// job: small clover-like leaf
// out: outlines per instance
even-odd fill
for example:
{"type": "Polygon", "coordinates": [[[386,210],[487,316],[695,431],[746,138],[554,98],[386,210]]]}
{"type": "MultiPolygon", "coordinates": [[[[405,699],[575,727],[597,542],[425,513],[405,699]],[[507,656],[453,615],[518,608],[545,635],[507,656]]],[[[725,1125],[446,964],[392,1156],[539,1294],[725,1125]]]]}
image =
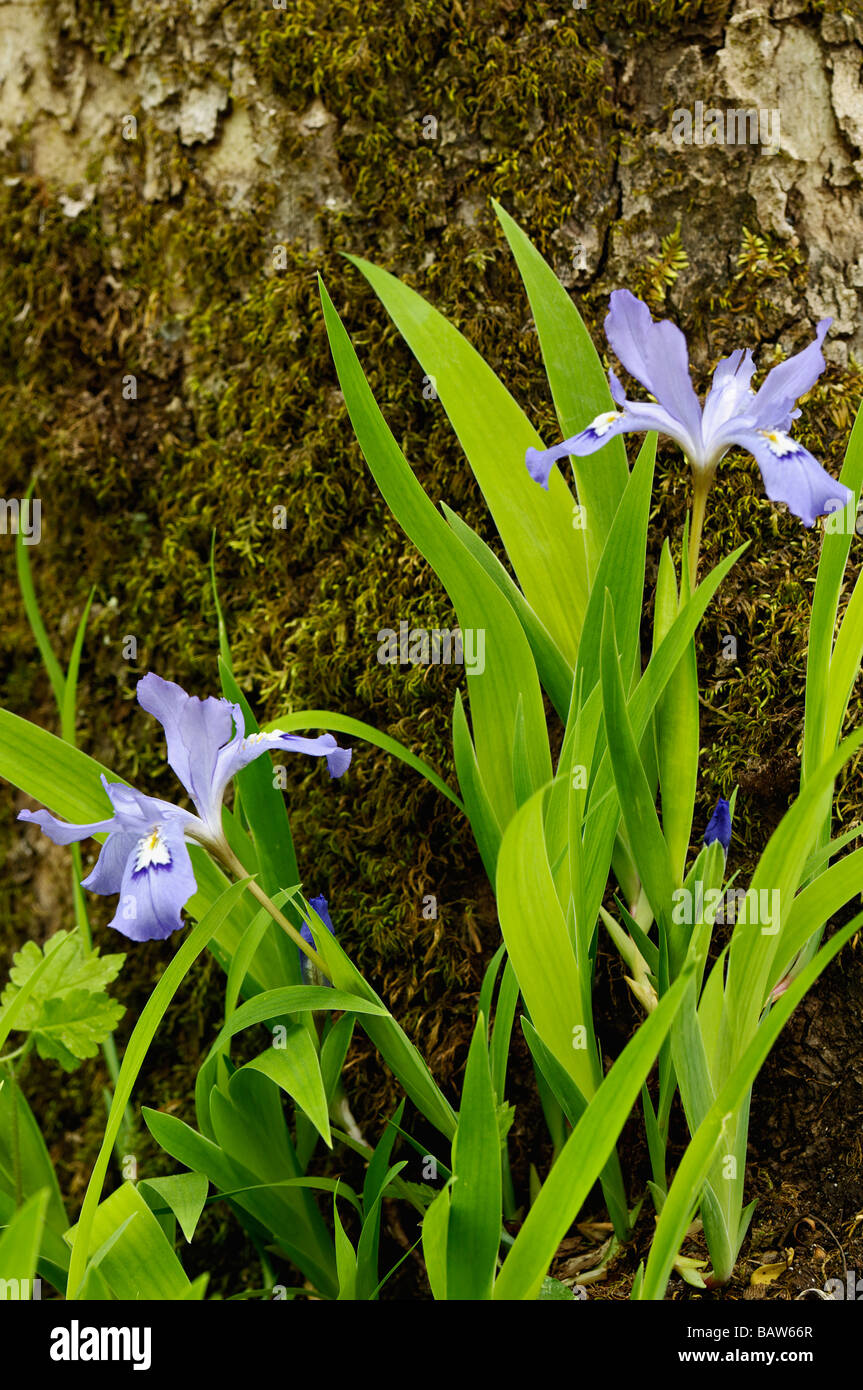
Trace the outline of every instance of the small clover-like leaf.
{"type": "Polygon", "coordinates": [[[57,1060],[66,1070],[73,1070],[80,1060],[96,1055],[99,1045],[113,1030],[125,1009],[107,996],[105,986],[115,979],[125,959],[123,954],[100,955],[86,949],[79,932],[57,931],[41,948],[30,940],[14,955],[9,982],[0,997],[0,1015],[10,1006],[38,968],[46,962],[31,994],[15,1018],[13,1030],[31,1033],[40,1056],[57,1060]]]}
{"type": "Polygon", "coordinates": [[[110,1035],[125,1011],[124,1007],[104,994],[86,990],[77,990],[46,1001],[36,1025],[31,1029],[40,1058],[57,1060],[65,1070],[70,1071],[76,1068],[80,1060],[97,1055],[100,1044],[110,1035]]]}

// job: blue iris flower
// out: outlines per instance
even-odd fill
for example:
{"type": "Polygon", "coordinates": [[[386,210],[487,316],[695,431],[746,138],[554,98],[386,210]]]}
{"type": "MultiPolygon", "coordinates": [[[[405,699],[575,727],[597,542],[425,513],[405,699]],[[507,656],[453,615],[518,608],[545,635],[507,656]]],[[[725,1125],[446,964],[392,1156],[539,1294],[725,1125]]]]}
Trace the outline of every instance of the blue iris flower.
{"type": "Polygon", "coordinates": [[[526,462],[530,475],[546,489],[553,465],[564,456],[591,456],[617,434],[655,430],[675,440],[689,459],[698,489],[707,486],[720,460],[734,445],[748,452],[758,463],[769,499],[784,503],[809,528],[817,517],[844,508],[854,495],[846,486],[834,480],[806,449],[787,434],[793,420],[800,415],[796,400],[810,390],[826,365],[820,348],[832,320],[827,317],[818,323],[814,340],[803,350],[772,369],[756,394],[750,383],[755,370],[751,350],[738,349],[718,364],[703,408],[691,383],[686,336],[670,321],[654,322],[647,306],[627,290],[614,290],[604,328],[610,345],[627,371],[654,397],[654,402],[629,401],[615,373],[609,372],[610,389],[618,409],[601,414],[575,436],[548,450],[527,449],[526,462]]]}
{"type": "Polygon", "coordinates": [[[246,736],[241,706],[222,698],[188,696],[181,687],[150,672],[137,683],[138,702],[162,724],[166,735],[168,761],[193,802],[197,814],[101,777],[113,815],[95,823],[74,825],[59,820],[46,810],[20,812],[18,819],[38,824],[54,843],[65,845],[103,832],[107,835],[95,867],[81,885],[101,895],[120,894],[120,905],[110,925],[135,942],[164,938],[182,926],[181,910],[197,889],[187,843],[200,843],[221,858],[229,853],[222,830],[222,803],[228,783],[244,766],[271,749],[325,757],[331,777],[341,777],[351,761],[351,750],[340,748],[331,734],[307,738],[277,731],[246,736]]]}

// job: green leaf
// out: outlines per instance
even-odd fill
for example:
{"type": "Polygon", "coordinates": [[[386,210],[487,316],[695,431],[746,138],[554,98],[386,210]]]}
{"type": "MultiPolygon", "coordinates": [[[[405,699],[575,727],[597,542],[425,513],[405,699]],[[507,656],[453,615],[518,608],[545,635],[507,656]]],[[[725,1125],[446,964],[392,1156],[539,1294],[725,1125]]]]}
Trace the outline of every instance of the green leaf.
{"type": "Polygon", "coordinates": [[[87,624],[95,590],[91,588],[85,606],[78,624],[70,655],[68,668],[64,683],[63,700],[60,708],[62,737],[70,743],[74,744],[76,740],[76,705],[78,677],[81,657],[87,624]]]}
{"type": "MultiPolygon", "coordinates": [[[[579,312],[560,281],[518,225],[498,203],[492,203],[515,258],[527,292],[563,439],[572,438],[600,414],[616,409],[599,356],[579,312]]],[[[592,457],[571,460],[581,504],[587,509],[587,525],[584,532],[587,549],[589,575],[593,576],[629,475],[623,439],[618,435],[592,457]]]]}
{"type": "MultiPolygon", "coordinates": [[[[100,1204],[87,1228],[87,1260],[95,1266],[115,1297],[121,1301],[137,1302],[151,1299],[165,1301],[183,1298],[189,1289],[189,1281],[168,1239],[136,1186],[127,1181],[100,1204]]],[[[74,1248],[83,1249],[80,1222],[68,1232],[67,1238],[74,1248]]]]}
{"type": "MultiPolygon", "coordinates": [[[[711,599],[727,573],[745,549],[745,544],[720,563],[702,582],[674,621],[669,631],[652,657],[628,704],[628,713],[634,737],[639,744],[643,738],[655,706],[683,655],[711,599]]],[[[584,921],[591,924],[595,922],[607,883],[609,859],[620,818],[620,808],[614,788],[614,777],[608,750],[605,746],[590,793],[590,803],[585,821],[584,842],[585,881],[581,916],[584,921]]]]}
{"type": "Polygon", "coordinates": [[[314,709],[287,712],[275,720],[261,725],[262,731],[269,732],[278,729],[284,732],[322,728],[332,732],[346,734],[378,747],[417,772],[464,814],[465,808],[458,796],[431,767],[397,740],[364,722],[337,712],[314,709]]]}
{"type": "Polygon", "coordinates": [[[863,849],[858,849],[840,860],[822,873],[794,897],[788,917],[783,923],[780,942],[768,979],[766,989],[768,993],[779,983],[806,942],[852,899],[860,893],[863,882],[863,849]]]}
{"type": "MultiPolygon", "coordinates": [[[[0,1077],[0,1191],[8,1194],[13,1210],[16,1204],[16,1176],[20,1180],[21,1196],[26,1200],[43,1189],[49,1192],[49,1200],[45,1217],[47,1225],[55,1235],[61,1236],[69,1225],[55,1172],[39,1126],[20,1088],[0,1077]],[[16,1113],[13,1121],[13,1105],[16,1113]]],[[[67,1260],[67,1252],[61,1251],[57,1257],[67,1260]]]]}
{"type": "Polygon", "coordinates": [[[211,1055],[220,1050],[229,1039],[250,1026],[279,1018],[283,1015],[320,1010],[344,1010],[359,1014],[387,1016],[386,1007],[376,998],[359,996],[355,993],[326,986],[303,985],[282,987],[259,994],[237,1008],[220,1031],[211,1048],[211,1055]]]}
{"type": "Polygon", "coordinates": [[[655,463],[656,434],[650,433],[642,446],[613,521],[597,570],[586,613],[578,660],[577,677],[581,679],[580,700],[586,701],[599,679],[601,643],[607,592],[612,596],[615,614],[622,675],[627,692],[640,656],[640,630],[645,570],[645,559],[650,502],[655,463]]]}
{"type": "Polygon", "coordinates": [[[44,951],[30,940],[14,955],[9,984],[0,999],[0,1036],[7,1028],[32,1033],[41,1058],[57,1060],[68,1071],[74,1070],[82,1059],[95,1056],[101,1043],[110,1035],[125,1011],[124,1007],[107,997],[103,987],[115,978],[125,958],[123,954],[100,956],[97,952],[86,950],[80,932],[70,933],[59,931],[45,943],[44,951]]]}
{"type": "Polygon", "coordinates": [[[592,1095],[596,1086],[596,1060],[589,990],[589,961],[578,962],[567,923],[560,906],[548,860],[543,821],[546,792],[541,790],[522,806],[507,828],[499,856],[496,887],[501,928],[518,984],[537,1032],[586,1097],[592,1095]]]}
{"type": "Polygon", "coordinates": [[[362,1200],[364,1219],[357,1251],[358,1270],[357,1275],[357,1298],[364,1300],[375,1297],[379,1282],[378,1274],[381,1212],[383,1196],[394,1175],[406,1165],[402,1164],[390,1169],[390,1159],[402,1120],[405,1104],[402,1099],[392,1118],[387,1124],[369,1162],[364,1183],[362,1200]]]}
{"type": "MultiPolygon", "coordinates": [[[[34,589],[29,557],[29,547],[25,546],[23,529],[19,527],[16,539],[16,565],[19,584],[26,614],[50,682],[58,709],[62,709],[65,686],[65,678],[43,623],[34,589]]],[[[28,501],[32,498],[35,480],[29,486],[26,496],[28,501]]]]}
{"type": "Polygon", "coordinates": [[[338,1211],[336,1192],[333,1199],[336,1262],[339,1284],[338,1301],[354,1301],[356,1297],[357,1269],[356,1253],[343,1227],[338,1211]]]}
{"type": "Polygon", "coordinates": [[[139,1189],[150,1189],[165,1203],[176,1218],[187,1242],[191,1243],[206,1201],[209,1188],[209,1180],[206,1174],[201,1172],[188,1172],[160,1178],[149,1178],[139,1183],[139,1189]]]}
{"type": "Polygon", "coordinates": [[[333,356],[350,417],[366,461],[396,519],[438,574],[457,612],[461,629],[488,632],[483,671],[466,669],[477,760],[487,792],[502,820],[516,807],[510,759],[519,700],[523,703],[529,775],[534,788],[551,777],[551,763],[541,690],[527,638],[510,603],[440,515],[416,479],[379,410],[347,334],[322,284],[322,303],[333,356]]]}
{"type": "Polygon", "coordinates": [[[355,1017],[345,1013],[326,1033],[321,1049],[320,1060],[326,1095],[329,1103],[333,1102],[352,1037],[355,1024],[355,1017]]]}
{"type": "Polygon", "coordinates": [[[424,1059],[331,934],[311,919],[310,924],[318,954],[322,957],[336,988],[351,994],[355,1000],[365,1000],[378,1005],[384,1010],[384,1017],[376,1012],[360,1013],[354,1001],[349,1007],[359,1015],[359,1022],[418,1109],[446,1137],[452,1139],[456,1126],[454,1112],[436,1084],[424,1059]]]}
{"type": "Polygon", "coordinates": [[[426,1211],[422,1223],[422,1244],[426,1270],[433,1296],[436,1301],[445,1301],[447,1297],[447,1250],[450,1203],[450,1189],[446,1185],[436,1196],[426,1211]]]}
{"type": "Polygon", "coordinates": [[[514,1017],[519,997],[519,987],[517,978],[511,962],[507,959],[498,996],[491,1036],[490,1057],[493,1087],[498,1101],[504,1101],[508,1058],[514,1017]]]}
{"type": "MultiPolygon", "coordinates": [[[[246,1228],[252,1230],[258,1239],[275,1243],[326,1298],[336,1297],[337,1287],[332,1246],[326,1251],[326,1229],[319,1231],[320,1218],[301,1182],[308,1188],[315,1180],[301,1179],[295,1167],[295,1157],[289,1148],[286,1161],[274,1147],[265,1129],[250,1144],[257,1152],[244,1155],[257,1165],[252,1169],[222,1148],[220,1144],[200,1134],[173,1116],[143,1108],[143,1118],[155,1141],[176,1161],[193,1170],[204,1172],[223,1196],[228,1198],[246,1228]],[[281,1164],[281,1171],[293,1172],[297,1176],[286,1179],[263,1180],[256,1167],[268,1164],[275,1171],[276,1163],[281,1164]]],[[[263,1086],[266,1079],[257,1077],[263,1086]]]]}
{"type": "Polygon", "coordinates": [[[489,880],[493,884],[502,829],[485,786],[478,764],[476,754],[460,692],[456,690],[453,709],[453,754],[457,775],[475,840],[489,880]]]}
{"type": "Polygon", "coordinates": [[[532,425],[499,379],[457,329],[413,291],[386,272],[353,255],[347,258],[363,273],[426,372],[434,378],[437,395],[452,424],[478,482],[526,598],[568,663],[573,666],[587,594],[586,560],[572,523],[573,507],[571,492],[557,470],[553,471],[547,492],[529,476],[525,462],[527,448],[544,446],[532,425]]]}
{"type": "Polygon", "coordinates": [[[125,954],[100,955],[85,950],[79,933],[59,931],[47,939],[43,951],[35,942],[29,941],[13,955],[9,984],[0,998],[0,1005],[7,1006],[43,959],[51,956],[18,1026],[25,1030],[32,1027],[42,1005],[48,998],[60,998],[73,992],[84,991],[96,994],[104,992],[106,986],[115,979],[125,959],[125,954]]]}
{"type": "MultiPolygon", "coordinates": [[[[584,1114],[587,1102],[570,1075],[544,1043],[529,1020],[522,1015],[522,1029],[533,1059],[538,1081],[543,1080],[573,1129],[584,1114]]],[[[617,1155],[615,1151],[600,1173],[599,1177],[608,1211],[619,1239],[628,1240],[630,1232],[630,1220],[624,1184],[617,1155]]]]}
{"type": "Polygon", "coordinates": [[[100,1045],[113,1031],[125,1011],[123,1006],[103,995],[81,990],[46,1000],[36,1025],[31,1030],[40,1058],[57,1060],[66,1071],[73,1071],[82,1059],[96,1056],[100,1045]]]}
{"type": "Polygon", "coordinates": [[[301,1024],[293,1024],[284,1028],[284,1036],[247,1064],[242,1070],[254,1069],[268,1077],[289,1095],[310,1119],[328,1147],[332,1148],[328,1112],[327,1098],[317,1052],[306,1027],[301,1024]]]}
{"type": "MultiPolygon", "coordinates": [[[[682,884],[691,833],[698,773],[699,731],[698,682],[695,646],[692,641],[658,702],[656,713],[656,731],[658,748],[659,780],[662,796],[662,827],[668,846],[675,886],[682,884]]],[[[661,554],[655,604],[653,650],[657,649],[688,596],[688,591],[682,593],[678,604],[676,577],[669,544],[666,538],[661,554]]],[[[682,582],[686,585],[688,572],[685,563],[682,568],[682,582]]]]}
{"type": "MultiPolygon", "coordinates": [[[[239,789],[242,807],[257,850],[261,885],[270,896],[299,881],[300,877],[284,796],[274,781],[271,758],[264,756],[252,761],[236,775],[235,784],[239,789]]],[[[243,717],[246,737],[259,732],[259,726],[246,699],[235,680],[229,665],[220,657],[219,664],[223,693],[232,703],[239,704],[243,717]]],[[[289,959],[296,969],[295,984],[300,982],[300,966],[293,949],[289,959]]],[[[299,925],[299,916],[293,923],[299,925]]]]}
{"type": "Polygon", "coordinates": [[[544,1277],[537,1296],[538,1300],[553,1300],[574,1301],[575,1297],[572,1288],[560,1281],[550,1277],[544,1277]]]}
{"type": "Polygon", "coordinates": [[[668,923],[674,882],[668,847],[662,832],[627,708],[618,655],[614,616],[610,595],[607,595],[602,638],[602,680],[603,702],[609,751],[618,799],[640,877],[654,915],[664,926],[668,923]]]}
{"type": "MultiPolygon", "coordinates": [[[[304,1172],[285,1121],[280,1091],[276,1084],[254,1069],[241,1069],[233,1074],[226,1090],[213,1089],[210,1106],[216,1140],[234,1161],[255,1174],[259,1182],[281,1183],[285,1176],[301,1177],[304,1172]]],[[[281,1192],[278,1207],[279,1221],[274,1230],[279,1243],[304,1272],[308,1273],[316,1287],[330,1296],[329,1289],[335,1287],[335,1264],[331,1238],[310,1191],[281,1192]],[[298,1259],[290,1251],[295,1246],[303,1256],[298,1259]]],[[[205,1163],[193,1165],[209,1172],[205,1163]]]]}
{"type": "MultiPolygon", "coordinates": [[[[32,1280],[36,1272],[49,1196],[48,1190],[41,1189],[30,1197],[15,1215],[0,1238],[0,1280],[5,1284],[15,1280],[18,1294],[22,1293],[21,1284],[32,1280]]],[[[4,1287],[4,1298],[8,1295],[4,1287]]]]}
{"type": "MultiPolygon", "coordinates": [[[[232,956],[225,989],[225,1017],[227,1022],[237,1008],[239,998],[244,989],[250,989],[250,983],[247,977],[261,942],[268,932],[281,931],[267,908],[261,908],[245,931],[232,956]]],[[[271,900],[276,907],[281,909],[298,894],[300,884],[273,894],[271,900]]],[[[252,981],[251,992],[255,992],[252,981]]]]}
{"type": "MultiPolygon", "coordinates": [[[[801,785],[820,764],[825,753],[831,752],[840,731],[833,718],[828,720],[826,710],[831,691],[837,688],[837,670],[832,666],[834,633],[842,584],[852,539],[855,534],[856,506],[863,480],[863,407],[858,410],[839,480],[855,492],[855,499],[839,516],[843,523],[839,530],[825,526],[813,600],[807,656],[806,697],[801,785]]],[[[853,667],[859,667],[859,652],[853,667]]]]}
{"type": "Polygon", "coordinates": [[[447,1297],[451,1300],[487,1300],[491,1297],[501,1229],[502,1180],[501,1175],[501,1143],[489,1062],[485,1017],[479,1014],[469,1052],[459,1113],[459,1123],[453,1146],[453,1174],[447,1244],[447,1297]]]}
{"type": "Polygon", "coordinates": [[[561,718],[565,720],[569,709],[573,676],[572,669],[555,644],[541,621],[533,611],[522,593],[498,558],[485,543],[446,503],[442,501],[441,508],[447,520],[465,547],[475,558],[509,601],[520,621],[531,648],[541,681],[561,718]]]}
{"type": "MultiPolygon", "coordinates": [[[[749,891],[776,893],[782,921],[787,920],[807,856],[811,853],[818,833],[822,798],[843,765],[863,744],[862,727],[848,737],[807,780],[803,789],[770,838],[753,875],[749,891]]],[[[774,924],[769,934],[745,924],[737,924],[730,943],[726,988],[727,1035],[730,1041],[729,1055],[736,1058],[751,1037],[764,1004],[770,972],[782,937],[782,922],[774,924]]]]}

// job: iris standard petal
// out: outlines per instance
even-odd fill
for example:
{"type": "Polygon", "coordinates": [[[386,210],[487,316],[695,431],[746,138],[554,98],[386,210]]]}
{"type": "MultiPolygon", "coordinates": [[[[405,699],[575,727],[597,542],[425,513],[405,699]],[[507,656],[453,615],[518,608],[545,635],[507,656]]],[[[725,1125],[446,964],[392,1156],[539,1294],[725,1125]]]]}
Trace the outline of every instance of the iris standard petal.
{"type": "Polygon", "coordinates": [[[150,673],[137,682],[138,702],[162,724],[166,735],[169,764],[191,797],[205,822],[218,835],[221,824],[221,799],[229,777],[217,787],[216,779],[227,749],[243,740],[244,724],[240,707],[224,699],[209,697],[203,700],[188,694],[175,684],[150,673]]]}
{"type": "Polygon", "coordinates": [[[813,525],[817,517],[843,509],[853,498],[852,491],[832,477],[804,447],[781,431],[740,428],[735,434],[734,443],[753,455],[759,466],[767,495],[773,502],[785,502],[792,512],[809,528],[813,525]]]}
{"type": "Polygon", "coordinates": [[[751,381],[755,368],[751,350],[738,349],[720,361],[714,371],[711,387],[705,401],[702,422],[702,432],[705,454],[711,455],[711,439],[729,419],[742,414],[755,397],[751,387],[751,381]]]}
{"type": "Polygon", "coordinates": [[[701,436],[701,408],[692,384],[685,336],[677,326],[669,321],[654,322],[647,306],[627,290],[617,290],[610,295],[610,309],[605,321],[605,331],[610,345],[627,371],[641,383],[682,427],[690,439],[693,453],[700,456],[701,436]]]}
{"type": "Polygon", "coordinates": [[[181,910],[197,889],[188,849],[179,824],[167,822],[155,826],[136,841],[127,859],[120,890],[120,900],[117,912],[110,925],[133,941],[164,939],[183,926],[181,910]]]}
{"type": "Polygon", "coordinates": [[[769,372],[746,414],[754,429],[774,430],[786,428],[797,400],[812,388],[826,365],[821,348],[825,336],[832,322],[832,318],[825,318],[818,323],[815,338],[806,348],[775,367],[769,372]]]}
{"type": "Polygon", "coordinates": [[[700,443],[701,435],[700,428],[694,435],[687,429],[682,421],[662,404],[630,400],[626,395],[620,382],[613,371],[609,371],[609,385],[613,397],[620,407],[626,423],[625,429],[637,432],[653,430],[674,440],[692,462],[699,463],[701,450],[700,443]]]}

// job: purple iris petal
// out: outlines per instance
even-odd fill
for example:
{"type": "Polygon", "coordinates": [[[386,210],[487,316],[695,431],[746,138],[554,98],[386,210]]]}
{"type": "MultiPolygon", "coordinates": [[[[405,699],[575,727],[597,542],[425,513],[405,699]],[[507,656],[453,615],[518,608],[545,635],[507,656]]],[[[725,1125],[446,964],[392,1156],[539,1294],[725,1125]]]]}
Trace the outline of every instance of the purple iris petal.
{"type": "Polygon", "coordinates": [[[37,824],[53,843],[64,846],[107,831],[111,830],[115,823],[114,818],[87,824],[73,824],[60,821],[44,808],[35,812],[25,809],[19,812],[17,819],[23,821],[37,824]]]}
{"type": "Polygon", "coordinates": [[[120,900],[116,914],[110,925],[134,941],[164,939],[183,926],[181,910],[197,889],[188,848],[178,820],[168,820],[154,828],[136,842],[127,858],[120,888],[120,900]]]}
{"type": "Polygon", "coordinates": [[[240,708],[225,699],[210,697],[202,700],[188,694],[179,686],[150,672],[137,683],[138,702],[162,724],[166,737],[169,764],[192,799],[203,821],[218,835],[221,828],[221,807],[224,791],[232,773],[220,776],[221,766],[243,742],[244,725],[240,708]]]}
{"type": "Polygon", "coordinates": [[[789,439],[787,431],[800,413],[795,401],[812,387],[825,366],[821,345],[832,320],[819,321],[814,340],[803,350],[771,370],[757,393],[750,388],[754,367],[750,350],[738,349],[718,364],[702,411],[692,388],[685,339],[679,328],[667,321],[654,323],[647,306],[625,290],[613,292],[605,327],[608,341],[627,370],[656,398],[656,403],[629,402],[613,372],[609,376],[612,395],[621,410],[602,413],[576,436],[546,451],[528,449],[525,462],[532,477],[546,488],[553,464],[566,455],[579,457],[594,453],[617,434],[655,430],[674,439],[687,456],[694,471],[710,477],[721,458],[733,445],[747,450],[759,463],[768,497],[783,502],[809,527],[817,517],[848,506],[854,494],[832,478],[809,452],[789,439]]]}
{"type": "Polygon", "coordinates": [[[772,369],[757,393],[748,415],[754,429],[767,429],[785,426],[798,399],[809,391],[825,368],[822,345],[827,332],[832,323],[832,318],[824,318],[817,324],[815,338],[807,347],[772,369]]]}
{"type": "Polygon", "coordinates": [[[17,819],[38,824],[43,831],[55,844],[66,845],[102,833],[121,830],[140,835],[147,824],[155,823],[167,815],[186,821],[196,820],[189,813],[156,798],[148,797],[121,783],[109,783],[103,773],[101,780],[114,814],[109,819],[85,824],[74,824],[61,821],[43,808],[35,812],[22,809],[17,819]]]}
{"type": "Polygon", "coordinates": [[[203,821],[216,838],[221,835],[221,807],[227,784],[242,768],[269,749],[281,748],[290,751],[326,757],[331,776],[342,776],[350,761],[350,750],[340,749],[331,733],[311,740],[279,732],[246,736],[241,707],[227,700],[210,697],[203,700],[188,695],[177,685],[150,673],[137,683],[138,702],[161,722],[166,734],[169,763],[190,795],[203,821]]]}
{"type": "Polygon", "coordinates": [[[107,836],[92,872],[82,881],[82,886],[100,895],[122,895],[111,925],[132,940],[162,939],[182,925],[180,910],[197,889],[185,840],[186,831],[205,830],[197,817],[164,801],[147,796],[120,783],[109,783],[103,774],[102,783],[114,813],[109,820],[77,825],[60,821],[45,810],[20,812],[19,819],[36,823],[56,843],[64,845],[107,831],[107,836]]]}
{"type": "Polygon", "coordinates": [[[701,436],[701,409],[691,382],[686,340],[681,330],[669,321],[654,322],[647,306],[627,290],[617,290],[610,295],[610,309],[605,321],[607,340],[628,372],[647,389],[684,430],[697,452],[701,436]]]}
{"type": "MultiPolygon", "coordinates": [[[[685,449],[689,439],[677,423],[661,405],[650,403],[629,403],[621,394],[620,403],[624,408],[620,411],[609,411],[598,416],[579,434],[548,450],[542,451],[530,447],[525,455],[530,476],[547,490],[552,466],[564,456],[586,457],[600,449],[611,439],[623,433],[656,430],[674,438],[685,449]]],[[[610,381],[613,393],[620,384],[611,372],[610,381]]]]}
{"type": "Polygon", "coordinates": [[[740,429],[735,432],[735,442],[754,456],[760,468],[767,496],[774,502],[784,502],[807,527],[812,526],[818,516],[842,510],[853,496],[849,489],[835,480],[804,447],[781,431],[740,429]]]}
{"type": "Polygon", "coordinates": [[[729,801],[719,797],[705,832],[704,839],[705,846],[718,840],[727,856],[731,837],[731,819],[729,801]]]}
{"type": "Polygon", "coordinates": [[[140,835],[124,831],[113,831],[107,838],[101,848],[96,864],[91,872],[82,882],[81,886],[98,894],[108,896],[120,893],[127,862],[139,843],[140,835]]]}
{"type": "Polygon", "coordinates": [[[750,383],[756,367],[750,350],[737,349],[727,357],[722,359],[714,370],[711,387],[705,401],[702,423],[703,435],[709,438],[717,432],[726,421],[743,413],[746,407],[755,398],[750,383]]]}
{"type": "Polygon", "coordinates": [[[230,757],[225,759],[225,769],[230,766],[230,776],[267,751],[281,750],[326,758],[330,777],[341,777],[351,762],[352,750],[340,748],[332,734],[326,734],[313,738],[308,738],[275,730],[270,732],[248,735],[235,749],[232,745],[230,757]]]}

